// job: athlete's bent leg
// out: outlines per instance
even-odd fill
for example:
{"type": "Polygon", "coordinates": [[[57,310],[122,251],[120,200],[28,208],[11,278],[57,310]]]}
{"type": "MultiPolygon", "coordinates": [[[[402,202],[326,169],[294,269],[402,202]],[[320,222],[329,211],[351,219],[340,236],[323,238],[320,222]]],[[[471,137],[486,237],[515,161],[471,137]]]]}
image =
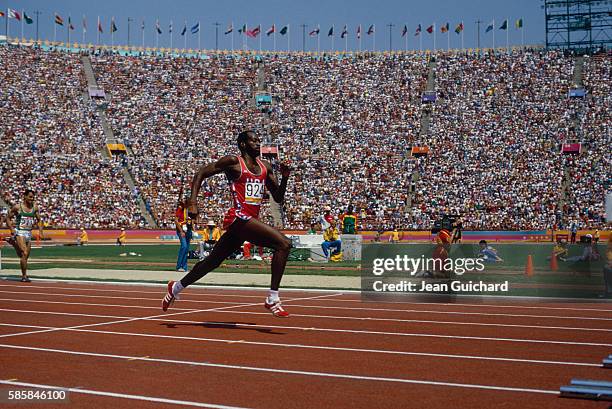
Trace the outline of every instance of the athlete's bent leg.
{"type": "Polygon", "coordinates": [[[244,240],[237,236],[230,225],[230,228],[220,239],[215,245],[208,256],[203,260],[196,263],[189,273],[184,276],[180,281],[181,286],[184,288],[194,283],[206,275],[206,274],[220,266],[221,263],[235,251],[240,247],[244,240]]]}
{"type": "Polygon", "coordinates": [[[27,279],[27,264],[31,248],[31,244],[22,236],[17,236],[16,238],[15,247],[20,258],[20,266],[22,275],[22,279],[27,279]]]}
{"type": "Polygon", "coordinates": [[[261,222],[256,219],[250,219],[240,226],[240,230],[238,234],[245,240],[250,242],[256,245],[270,248],[274,250],[271,265],[272,274],[271,281],[271,290],[278,291],[280,285],[290,251],[291,247],[291,240],[274,228],[261,222]]]}

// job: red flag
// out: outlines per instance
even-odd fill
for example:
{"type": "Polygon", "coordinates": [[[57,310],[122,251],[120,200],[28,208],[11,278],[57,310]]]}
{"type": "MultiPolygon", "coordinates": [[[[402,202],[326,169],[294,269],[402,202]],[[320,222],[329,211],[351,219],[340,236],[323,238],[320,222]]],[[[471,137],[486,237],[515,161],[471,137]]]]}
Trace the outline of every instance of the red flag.
{"type": "Polygon", "coordinates": [[[429,26],[426,30],[427,32],[431,34],[432,32],[433,34],[434,26],[435,25],[433,25],[429,26]]]}
{"type": "Polygon", "coordinates": [[[257,27],[251,30],[249,30],[246,32],[247,36],[254,38],[256,38],[259,34],[261,30],[259,24],[257,27]]]}

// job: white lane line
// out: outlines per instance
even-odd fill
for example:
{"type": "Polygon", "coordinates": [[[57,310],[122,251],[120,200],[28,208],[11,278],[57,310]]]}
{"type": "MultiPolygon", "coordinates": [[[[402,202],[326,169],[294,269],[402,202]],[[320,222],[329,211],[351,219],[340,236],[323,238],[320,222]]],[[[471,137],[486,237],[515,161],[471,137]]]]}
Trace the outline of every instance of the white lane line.
{"type": "MultiPolygon", "coordinates": [[[[124,360],[136,358],[141,361],[145,361],[176,364],[240,370],[310,376],[372,381],[403,383],[476,389],[547,394],[558,394],[557,390],[548,390],[488,385],[457,383],[398,378],[367,376],[321,372],[292,370],[236,365],[218,364],[206,362],[197,362],[156,358],[147,358],[105,354],[83,352],[64,350],[26,347],[0,344],[0,347],[44,351],[68,354],[121,359],[124,360]]],[[[9,381],[0,381],[4,383],[9,381]]]]}
{"type": "MultiPolygon", "coordinates": [[[[310,345],[292,344],[279,344],[255,343],[244,340],[236,340],[216,339],[212,340],[201,338],[192,338],[184,337],[190,339],[194,339],[202,341],[222,342],[230,344],[239,343],[273,346],[312,349],[319,349],[348,352],[371,353],[389,354],[407,356],[458,359],[520,363],[548,365],[575,366],[594,367],[601,368],[601,363],[541,360],[518,358],[510,358],[474,355],[447,354],[437,353],[418,352],[387,350],[376,350],[361,348],[354,348],[332,347],[310,345]]],[[[0,343],[0,347],[10,347],[0,343]]],[[[160,336],[165,338],[168,336],[160,336]]],[[[38,350],[38,348],[33,349],[38,350]]]]}
{"type": "MultiPolygon", "coordinates": [[[[129,336],[184,340],[191,340],[205,342],[233,342],[234,340],[211,338],[180,336],[175,336],[159,334],[155,334],[83,329],[86,326],[72,327],[61,327],[43,326],[22,324],[0,323],[0,326],[10,327],[33,328],[39,329],[36,331],[31,331],[27,333],[21,333],[0,335],[0,338],[7,338],[11,336],[44,333],[58,331],[69,331],[90,333],[129,336]]],[[[514,338],[505,338],[462,336],[435,334],[405,333],[401,335],[407,337],[425,338],[454,339],[483,341],[546,344],[592,347],[612,347],[612,344],[546,340],[541,340],[514,338]]],[[[279,347],[286,347],[316,349],[322,349],[357,352],[372,352],[394,354],[407,354],[402,351],[376,350],[356,348],[350,348],[296,344],[277,343],[253,341],[244,341],[245,344],[279,347]]],[[[105,325],[105,323],[100,323],[99,325],[105,325]]]]}
{"type": "Polygon", "coordinates": [[[374,308],[356,307],[327,306],[315,305],[307,305],[293,304],[285,303],[293,307],[313,309],[328,309],[351,310],[374,312],[390,312],[413,313],[441,314],[458,315],[492,316],[515,317],[537,318],[552,319],[577,320],[591,320],[612,321],[612,318],[595,317],[573,316],[538,315],[526,314],[487,313],[479,312],[448,311],[432,310],[400,309],[374,308]]]}
{"type": "Polygon", "coordinates": [[[206,403],[171,399],[147,396],[127,394],[103,391],[80,388],[74,388],[56,385],[50,385],[22,382],[0,380],[0,384],[32,388],[49,389],[57,389],[66,391],[71,393],[109,397],[133,400],[145,401],[159,403],[174,404],[172,405],[199,407],[214,409],[247,409],[242,407],[231,406],[206,403]]]}
{"type": "MultiPolygon", "coordinates": [[[[391,336],[408,336],[412,335],[401,332],[364,330],[332,328],[289,326],[261,324],[239,323],[229,323],[215,321],[185,320],[172,319],[170,323],[187,324],[197,324],[202,325],[211,324],[228,327],[271,329],[291,329],[301,331],[309,331],[330,332],[352,334],[380,335],[391,336]]],[[[20,313],[35,314],[70,316],[100,318],[128,319],[135,317],[72,313],[68,313],[49,311],[26,310],[6,309],[0,309],[0,311],[20,313]]],[[[149,318],[143,317],[142,321],[168,322],[168,319],[160,318],[149,318]]],[[[573,328],[560,327],[573,332],[577,330],[591,330],[593,329],[573,328]]],[[[448,323],[432,321],[432,323],[441,324],[450,324],[448,323]]],[[[612,331],[612,330],[601,329],[601,331],[612,331]]],[[[544,327],[544,329],[549,329],[555,327],[544,327]]],[[[531,327],[541,329],[541,327],[531,327]]],[[[218,311],[222,313],[227,311],[218,311]]]]}
{"type": "MultiPolygon", "coordinates": [[[[292,307],[314,309],[332,309],[362,311],[373,312],[390,312],[411,313],[428,314],[451,315],[488,316],[535,318],[551,319],[558,320],[582,320],[605,321],[612,321],[612,318],[575,316],[566,316],[544,315],[494,313],[455,311],[428,310],[406,309],[396,309],[352,307],[313,305],[289,304],[294,301],[309,300],[344,295],[340,292],[332,294],[327,294],[319,296],[311,297],[288,299],[284,300],[284,305],[292,307]]],[[[154,301],[159,302],[159,299],[151,298],[136,298],[132,297],[104,296],[81,295],[71,294],[19,292],[19,294],[40,295],[59,297],[109,298],[114,299],[141,300],[154,301]]],[[[181,300],[181,302],[216,304],[227,304],[236,305],[236,302],[193,300],[181,300]]],[[[0,293],[5,292],[15,295],[17,293],[10,291],[0,291],[0,293]]],[[[0,300],[8,300],[17,301],[13,299],[0,298],[0,300]]],[[[260,303],[249,304],[252,305],[259,305],[260,303]]],[[[45,300],[35,300],[39,302],[45,300]]]]}
{"type": "MultiPolygon", "coordinates": [[[[522,309],[570,311],[587,311],[607,313],[612,313],[612,309],[598,308],[554,307],[547,306],[491,304],[446,303],[424,302],[384,301],[380,304],[420,305],[429,305],[451,307],[455,306],[477,308],[499,308],[522,309]]],[[[24,289],[28,288],[53,289],[81,291],[100,292],[132,293],[139,294],[159,294],[159,291],[130,290],[108,289],[98,289],[75,287],[43,286],[37,286],[29,284],[27,286],[19,285],[6,285],[0,284],[0,288],[5,287],[24,289]]],[[[261,295],[223,294],[213,292],[191,291],[188,296],[199,296],[251,298],[261,298],[261,295]]],[[[369,304],[359,299],[333,299],[332,302],[351,302],[363,304],[369,304]]],[[[198,286],[193,290],[199,290],[222,289],[227,287],[215,287],[198,286]]],[[[349,295],[346,290],[325,290],[328,292],[341,292],[345,295],[349,295]]],[[[261,291],[265,291],[265,288],[255,288],[261,291]]],[[[283,289],[283,291],[289,291],[294,289],[283,289]]],[[[252,291],[256,289],[248,289],[245,291],[252,291]]],[[[111,285],[108,283],[103,283],[103,285],[111,285]]],[[[408,310],[398,310],[401,311],[410,311],[408,310]]],[[[228,287],[230,288],[235,289],[235,287],[228,287]]],[[[78,297],[78,294],[73,295],[78,297]]],[[[145,300],[148,298],[141,298],[145,300]]]]}
{"type": "MultiPolygon", "coordinates": [[[[596,308],[559,307],[524,305],[486,304],[448,303],[422,302],[395,301],[384,301],[383,304],[429,305],[474,307],[477,308],[484,307],[501,308],[524,309],[559,310],[580,311],[612,312],[612,309],[596,308]]],[[[104,288],[66,287],[60,286],[40,286],[29,284],[25,287],[23,284],[17,285],[12,285],[0,284],[0,287],[6,287],[22,289],[37,288],[96,292],[106,292],[152,294],[159,294],[159,291],[136,290],[131,290],[104,288]]],[[[243,298],[260,298],[262,295],[224,294],[210,291],[217,289],[225,292],[232,291],[237,287],[215,286],[202,286],[198,285],[194,287],[190,287],[190,296],[238,297],[243,298]],[[233,290],[226,290],[230,288],[233,290]]],[[[333,299],[332,302],[348,302],[365,303],[359,298],[354,299],[333,299]]],[[[239,287],[245,292],[252,292],[255,290],[264,291],[263,287],[255,289],[239,287]]],[[[164,286],[167,284],[161,284],[143,283],[144,287],[159,286],[164,286]]],[[[328,290],[324,290],[327,292],[342,292],[349,296],[351,293],[345,290],[340,291],[328,290]]],[[[104,286],[112,286],[112,283],[100,282],[104,286]]],[[[293,289],[283,289],[283,291],[293,291],[293,289]]],[[[134,288],[136,285],[130,284],[134,288]]],[[[600,304],[603,306],[607,304],[600,304]]]]}
{"type": "MultiPolygon", "coordinates": [[[[353,321],[375,321],[386,322],[409,323],[420,323],[444,325],[455,325],[512,328],[547,329],[575,331],[612,332],[612,329],[604,328],[573,327],[563,326],[550,326],[534,325],[491,323],[487,323],[456,321],[447,321],[425,320],[408,319],[365,317],[339,316],[308,314],[302,314],[292,313],[291,317],[300,317],[307,318],[344,320],[353,321]]],[[[104,307],[125,308],[150,309],[159,309],[155,307],[110,304],[80,303],[39,300],[15,299],[4,299],[4,301],[13,301],[23,303],[37,303],[50,304],[104,307]]],[[[218,309],[211,312],[227,314],[248,315],[270,315],[266,312],[237,311],[223,310],[218,309]]],[[[201,311],[196,309],[184,309],[177,307],[173,307],[173,310],[192,312],[196,312],[201,311]]],[[[21,310],[0,309],[0,311],[19,311],[21,310]]],[[[117,316],[110,315],[109,318],[113,318],[117,316]]],[[[143,321],[146,318],[142,317],[143,321]]]]}
{"type": "MultiPolygon", "coordinates": [[[[145,317],[136,317],[114,321],[89,324],[67,327],[58,327],[42,330],[0,335],[0,338],[14,337],[22,335],[27,335],[60,331],[65,330],[73,330],[91,327],[117,324],[162,317],[166,317],[197,312],[203,312],[223,310],[234,308],[238,308],[250,306],[261,305],[261,303],[241,304],[243,303],[224,307],[208,309],[184,311],[180,312],[159,314],[145,317]]],[[[287,300],[305,300],[316,299],[341,295],[341,293],[337,293],[335,294],[327,294],[318,296],[289,299],[287,300]]]]}

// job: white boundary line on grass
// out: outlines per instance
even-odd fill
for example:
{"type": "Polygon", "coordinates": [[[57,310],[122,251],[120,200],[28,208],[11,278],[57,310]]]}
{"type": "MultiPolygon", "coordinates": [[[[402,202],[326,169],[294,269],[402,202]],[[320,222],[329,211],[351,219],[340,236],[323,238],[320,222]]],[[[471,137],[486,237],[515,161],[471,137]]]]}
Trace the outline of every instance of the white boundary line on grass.
{"type": "MultiPolygon", "coordinates": [[[[234,369],[260,372],[323,377],[357,380],[376,381],[438,386],[505,391],[529,393],[552,394],[558,394],[559,392],[555,390],[549,390],[474,384],[433,381],[397,378],[354,375],[323,372],[305,371],[257,367],[238,365],[221,364],[153,358],[139,357],[81,352],[65,350],[38,348],[34,348],[0,344],[0,347],[9,348],[26,349],[77,355],[113,358],[125,360],[129,359],[134,360],[198,366],[228,369],[234,369]]],[[[0,381],[0,383],[11,384],[19,384],[18,382],[0,381]]],[[[83,389],[67,390],[76,392],[83,391],[83,389]]],[[[53,388],[63,388],[61,387],[50,387],[53,388]]]]}
{"type": "MultiPolygon", "coordinates": [[[[231,306],[208,309],[184,311],[180,312],[159,314],[146,317],[136,317],[128,319],[106,322],[67,327],[57,327],[53,328],[49,327],[48,329],[37,331],[32,331],[20,333],[0,335],[0,338],[11,337],[41,333],[69,330],[76,330],[84,328],[107,325],[111,325],[136,321],[141,320],[163,317],[167,317],[184,314],[199,312],[204,312],[251,306],[261,305],[261,301],[260,303],[240,304],[231,305],[231,306]]],[[[292,300],[306,300],[324,297],[330,297],[336,295],[341,295],[341,293],[330,294],[313,297],[299,298],[292,300]]],[[[289,302],[291,299],[287,299],[289,302]]]]}
{"type": "MultiPolygon", "coordinates": [[[[182,406],[186,406],[199,407],[213,409],[247,409],[243,407],[230,406],[206,403],[171,399],[138,395],[127,394],[94,390],[81,388],[74,388],[61,386],[12,381],[4,380],[0,380],[0,384],[30,388],[51,389],[61,390],[72,393],[126,399],[170,404],[182,406]]],[[[19,403],[17,400],[15,403],[19,403]]]]}

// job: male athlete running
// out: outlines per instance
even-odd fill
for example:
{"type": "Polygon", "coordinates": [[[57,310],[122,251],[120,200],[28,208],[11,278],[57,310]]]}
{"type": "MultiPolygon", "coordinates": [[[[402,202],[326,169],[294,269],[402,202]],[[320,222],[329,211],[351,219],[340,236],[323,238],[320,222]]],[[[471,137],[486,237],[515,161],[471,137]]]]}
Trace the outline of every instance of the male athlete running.
{"type": "Polygon", "coordinates": [[[190,272],[179,281],[168,283],[167,293],[162,302],[162,308],[165,312],[184,288],[192,284],[217,267],[246,241],[258,245],[270,248],[274,250],[271,266],[272,273],[270,290],[264,305],[277,317],[289,317],[288,313],[282,308],[278,292],[291,246],[291,241],[276,229],[263,223],[257,219],[266,186],[277,203],[283,202],[290,170],[287,165],[281,164],[280,170],[282,177],[280,184],[274,174],[270,163],[259,159],[260,153],[260,140],[253,130],[239,133],[237,141],[241,156],[226,156],[211,164],[201,167],[191,183],[191,196],[188,202],[189,216],[196,220],[198,213],[197,198],[203,179],[224,172],[230,182],[233,200],[233,207],[227,211],[223,223],[224,233],[206,258],[195,265],[190,272]]]}
{"type": "Polygon", "coordinates": [[[15,249],[20,260],[20,264],[22,276],[21,282],[30,282],[27,272],[27,263],[31,249],[32,229],[36,223],[39,229],[39,238],[43,239],[43,230],[41,220],[38,212],[38,208],[34,203],[34,193],[31,189],[24,192],[23,200],[21,204],[13,206],[9,211],[6,218],[7,224],[13,236],[8,241],[15,249]],[[11,220],[16,217],[15,224],[11,220]]]}

